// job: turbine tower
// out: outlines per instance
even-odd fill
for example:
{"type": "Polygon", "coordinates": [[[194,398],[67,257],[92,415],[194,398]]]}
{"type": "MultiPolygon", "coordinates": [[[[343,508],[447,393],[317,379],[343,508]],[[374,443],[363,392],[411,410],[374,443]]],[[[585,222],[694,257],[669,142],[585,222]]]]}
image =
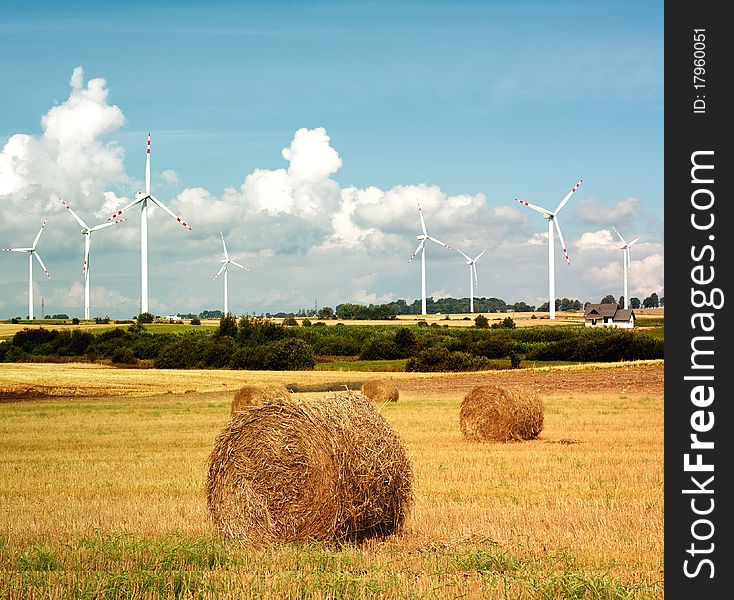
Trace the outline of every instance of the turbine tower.
{"type": "Polygon", "coordinates": [[[422,230],[422,234],[417,236],[417,239],[421,240],[418,246],[408,261],[410,263],[420,251],[421,253],[421,271],[422,311],[422,315],[427,315],[426,302],[426,266],[425,251],[426,241],[430,240],[450,250],[453,250],[453,248],[437,239],[428,235],[421,209],[420,204],[418,204],[418,208],[422,230]]]}
{"type": "Polygon", "coordinates": [[[623,289],[624,307],[625,309],[629,308],[628,287],[628,274],[631,270],[630,247],[639,240],[641,236],[639,236],[630,242],[626,242],[619,232],[613,226],[612,228],[624,245],[619,248],[623,250],[623,289]]]}
{"type": "Polygon", "coordinates": [[[476,267],[476,263],[479,259],[486,251],[486,247],[482,252],[473,259],[460,250],[458,250],[466,259],[466,264],[469,265],[470,294],[470,313],[474,313],[474,283],[478,283],[476,267]]]}
{"type": "Polygon", "coordinates": [[[36,250],[36,246],[47,222],[45,218],[31,246],[18,248],[3,248],[0,250],[5,251],[25,253],[29,254],[29,276],[28,299],[28,316],[30,320],[34,320],[33,282],[33,256],[36,258],[46,274],[47,278],[52,279],[40,256],[36,250]]]}
{"type": "Polygon", "coordinates": [[[559,213],[568,201],[573,193],[578,189],[583,180],[579,180],[562,200],[554,211],[551,211],[542,207],[534,205],[522,200],[515,198],[516,201],[542,214],[544,218],[548,221],[548,254],[549,276],[549,319],[555,319],[555,283],[554,260],[554,223],[568,265],[570,266],[570,261],[557,217],[559,213]]]}
{"type": "Polygon", "coordinates": [[[124,222],[127,219],[122,219],[104,223],[89,227],[73,210],[63,199],[59,198],[64,206],[81,227],[81,232],[84,237],[85,243],[83,266],[83,272],[85,283],[84,319],[90,319],[90,253],[92,233],[99,230],[124,222]]]}
{"type": "Polygon", "coordinates": [[[231,264],[242,269],[249,271],[248,268],[230,259],[227,251],[223,233],[220,232],[223,248],[224,258],[219,262],[223,262],[222,266],[213,278],[215,281],[220,274],[224,273],[224,314],[225,316],[229,314],[228,309],[228,265],[231,264]]]}
{"type": "Polygon", "coordinates": [[[140,205],[141,227],[141,313],[149,312],[148,297],[148,250],[147,237],[148,221],[147,212],[148,200],[167,213],[187,229],[192,230],[189,225],[155,197],[151,193],[150,155],[151,153],[151,139],[149,131],[147,142],[146,170],[145,175],[145,192],[139,191],[135,193],[135,200],[109,217],[108,221],[116,220],[122,214],[135,206],[140,205]]]}

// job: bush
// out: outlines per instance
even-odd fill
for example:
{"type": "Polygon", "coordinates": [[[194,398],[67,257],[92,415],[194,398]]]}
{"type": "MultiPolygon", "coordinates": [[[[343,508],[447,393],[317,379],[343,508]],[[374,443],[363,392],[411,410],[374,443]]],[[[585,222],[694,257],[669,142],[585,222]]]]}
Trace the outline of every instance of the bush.
{"type": "Polygon", "coordinates": [[[315,326],[326,326],[326,323],[321,321],[318,321],[313,324],[315,326]]]}
{"type": "Polygon", "coordinates": [[[286,328],[281,325],[274,322],[270,318],[243,317],[239,322],[236,338],[237,342],[242,345],[260,345],[281,339],[288,335],[286,328]]]}
{"type": "Polygon", "coordinates": [[[295,317],[289,315],[284,318],[282,322],[282,325],[288,327],[297,327],[298,323],[295,317]]]}
{"type": "Polygon", "coordinates": [[[24,350],[9,343],[5,342],[6,343],[0,343],[0,361],[5,362],[26,362],[28,355],[24,350]]]}
{"type": "Polygon", "coordinates": [[[136,364],[137,360],[133,352],[130,348],[126,347],[120,346],[113,353],[111,359],[112,363],[116,364],[131,365],[136,364]]]}
{"type": "Polygon", "coordinates": [[[419,345],[416,335],[408,328],[402,327],[396,332],[394,341],[401,354],[401,357],[407,357],[413,354],[418,349],[419,345]]]}
{"type": "Polygon", "coordinates": [[[228,314],[220,318],[219,327],[216,335],[220,337],[227,336],[233,339],[238,336],[238,326],[236,318],[232,314],[228,314]]]}
{"type": "Polygon", "coordinates": [[[72,320],[72,324],[77,325],[81,322],[80,321],[79,318],[75,317],[72,320]]]}
{"type": "Polygon", "coordinates": [[[201,325],[201,320],[197,317],[193,317],[195,318],[190,319],[190,324],[193,325],[201,325]]]}
{"type": "Polygon", "coordinates": [[[364,345],[360,353],[360,360],[389,360],[403,357],[403,353],[392,338],[382,337],[369,339],[364,345]]]}
{"type": "Polygon", "coordinates": [[[415,357],[411,358],[407,361],[405,371],[424,372],[469,371],[488,369],[490,364],[488,360],[482,357],[474,356],[468,353],[453,351],[443,348],[432,348],[419,352],[415,357]]]}
{"type": "Polygon", "coordinates": [[[300,339],[283,339],[268,344],[264,349],[263,364],[262,368],[268,370],[309,370],[314,368],[315,364],[313,353],[309,345],[304,341],[300,339]]]}
{"type": "Polygon", "coordinates": [[[224,368],[228,366],[235,351],[236,347],[234,340],[228,336],[208,338],[203,346],[203,354],[202,359],[205,366],[213,368],[224,368]]]}
{"type": "Polygon", "coordinates": [[[515,323],[511,317],[506,317],[499,323],[493,323],[490,328],[515,328],[515,323]]]}
{"type": "Polygon", "coordinates": [[[485,316],[480,314],[474,319],[476,328],[488,328],[489,324],[488,320],[485,316]]]}
{"type": "MultiPolygon", "coordinates": [[[[153,323],[155,319],[154,315],[149,312],[139,313],[137,320],[138,324],[146,324],[153,323]]],[[[102,322],[104,321],[98,318],[98,322],[102,322]]]]}
{"type": "Polygon", "coordinates": [[[303,318],[301,324],[304,327],[309,327],[312,325],[311,321],[307,318],[303,318]]]}

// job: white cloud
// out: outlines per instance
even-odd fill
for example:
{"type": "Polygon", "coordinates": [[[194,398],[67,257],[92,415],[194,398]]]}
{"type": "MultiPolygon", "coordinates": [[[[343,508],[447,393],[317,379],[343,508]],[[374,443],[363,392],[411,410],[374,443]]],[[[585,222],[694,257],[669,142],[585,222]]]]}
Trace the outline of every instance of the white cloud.
{"type": "Polygon", "coordinates": [[[629,197],[620,201],[614,206],[610,208],[603,205],[597,200],[593,198],[583,199],[576,203],[574,207],[574,215],[580,219],[583,223],[591,225],[605,225],[609,226],[614,225],[619,226],[633,223],[637,217],[640,210],[640,202],[639,198],[629,197]]]}
{"type": "Polygon", "coordinates": [[[179,181],[179,177],[176,171],[172,169],[166,169],[161,173],[161,177],[165,183],[172,185],[178,185],[179,181]]]}
{"type": "Polygon", "coordinates": [[[76,67],[70,80],[71,90],[67,100],[51,108],[41,119],[43,131],[41,135],[15,134],[10,137],[0,152],[0,201],[6,207],[18,209],[20,213],[18,220],[26,224],[26,217],[36,219],[39,214],[53,210],[63,210],[56,196],[62,197],[82,212],[97,209],[103,200],[103,193],[111,185],[128,181],[123,165],[123,149],[114,142],[102,142],[101,137],[117,130],[124,124],[125,118],[120,108],[108,103],[107,82],[101,78],[91,79],[84,88],[83,68],[76,67]]]}

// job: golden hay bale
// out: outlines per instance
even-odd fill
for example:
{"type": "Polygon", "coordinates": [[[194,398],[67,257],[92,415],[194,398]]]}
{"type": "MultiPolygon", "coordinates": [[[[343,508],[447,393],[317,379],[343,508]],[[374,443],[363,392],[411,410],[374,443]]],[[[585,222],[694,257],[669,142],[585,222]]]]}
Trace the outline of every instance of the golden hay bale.
{"type": "Polygon", "coordinates": [[[288,389],[282,385],[243,385],[235,394],[231,406],[231,414],[241,410],[245,407],[264,404],[279,398],[286,398],[290,395],[288,389]]]}
{"type": "Polygon", "coordinates": [[[210,455],[206,485],[208,506],[215,525],[225,537],[239,538],[257,545],[281,541],[359,541],[373,537],[383,537],[401,530],[412,500],[412,469],[401,439],[367,398],[353,391],[322,399],[283,398],[271,403],[247,408],[235,415],[217,437],[210,455]]]}
{"type": "Polygon", "coordinates": [[[465,439],[473,441],[489,441],[506,442],[512,440],[526,440],[536,438],[542,429],[544,414],[542,401],[535,391],[520,388],[502,387],[494,385],[483,385],[475,388],[466,394],[460,409],[460,427],[465,439]]]}
{"type": "Polygon", "coordinates": [[[399,397],[399,391],[396,385],[392,381],[378,380],[366,380],[361,387],[361,393],[374,402],[378,403],[391,402],[397,402],[399,397]]]}

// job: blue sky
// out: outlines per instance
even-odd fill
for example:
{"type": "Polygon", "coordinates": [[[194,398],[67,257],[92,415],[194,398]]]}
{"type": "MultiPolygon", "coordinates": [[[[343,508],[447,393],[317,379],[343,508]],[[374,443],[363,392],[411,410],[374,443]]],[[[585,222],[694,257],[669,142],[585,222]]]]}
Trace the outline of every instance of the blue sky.
{"type": "MultiPolygon", "coordinates": [[[[663,294],[663,2],[372,2],[331,2],[5,3],[0,42],[3,51],[0,123],[0,246],[28,245],[45,216],[50,220],[38,248],[54,279],[48,281],[35,269],[36,293],[54,313],[81,311],[81,235],[56,195],[93,220],[128,202],[143,183],[146,133],[151,130],[153,193],[192,224],[193,232],[178,231],[160,211],[150,217],[151,310],[157,313],[222,308],[221,281],[214,282],[223,231],[230,250],[253,270],[230,276],[230,307],[234,312],[287,310],[346,302],[376,302],[420,296],[420,266],[407,263],[419,231],[416,202],[421,200],[430,233],[470,254],[490,248],[479,267],[478,295],[539,304],[547,298],[547,249],[537,235],[546,232],[544,219],[513,201],[516,196],[552,209],[579,178],[585,181],[559,217],[573,264],[569,270],[556,243],[556,295],[596,301],[608,293],[621,295],[621,255],[610,226],[630,237],[643,235],[632,256],[631,295],[663,294]],[[90,123],[85,148],[73,150],[73,123],[90,123]],[[81,101],[93,80],[103,80],[89,108],[81,101]],[[57,120],[41,120],[55,106],[57,120]],[[290,162],[281,153],[291,147],[290,162]]],[[[101,232],[93,250],[92,299],[97,310],[117,317],[135,314],[139,295],[139,218],[135,212],[124,224],[101,232]]],[[[466,273],[459,255],[429,248],[428,295],[468,296],[466,273]]],[[[27,314],[27,265],[19,255],[0,255],[0,316],[27,314]]]]}

